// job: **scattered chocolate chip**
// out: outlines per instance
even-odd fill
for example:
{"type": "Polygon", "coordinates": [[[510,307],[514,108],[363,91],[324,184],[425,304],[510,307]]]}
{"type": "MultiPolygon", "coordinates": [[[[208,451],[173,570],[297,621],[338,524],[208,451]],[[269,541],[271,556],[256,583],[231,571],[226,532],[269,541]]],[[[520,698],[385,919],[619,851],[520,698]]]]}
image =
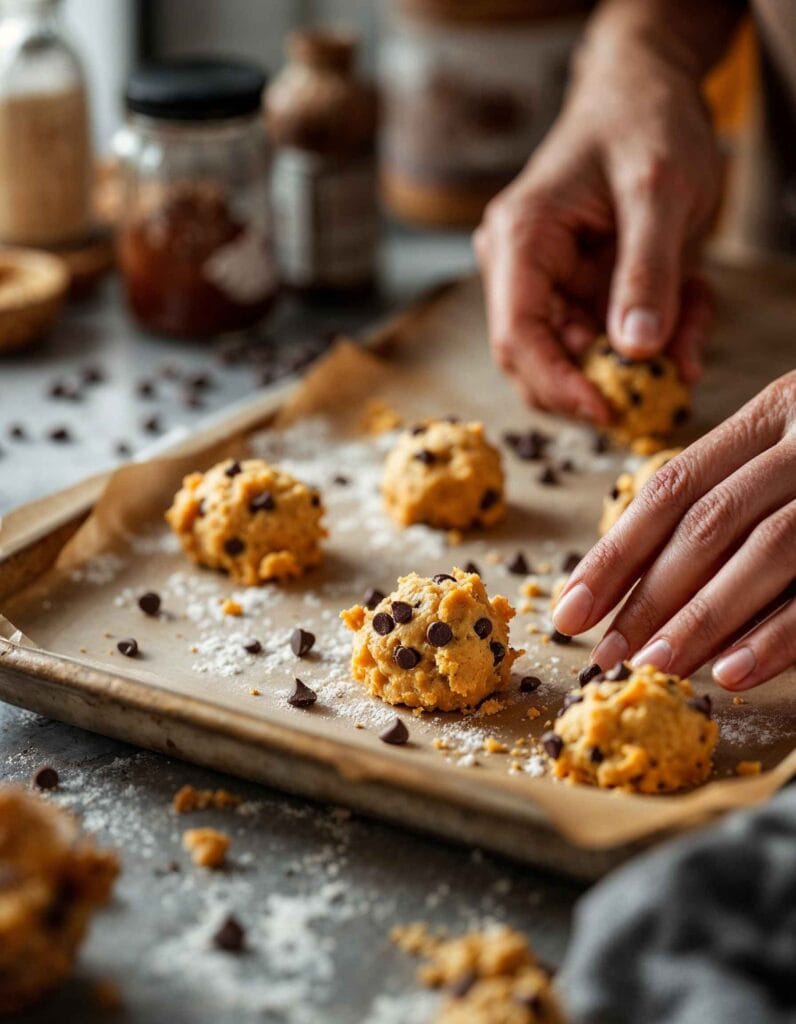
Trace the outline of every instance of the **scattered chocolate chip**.
{"type": "Polygon", "coordinates": [[[155,592],[146,592],[138,598],[138,605],[142,612],[149,616],[157,616],[160,610],[161,604],[161,597],[155,592]]]}
{"type": "Polygon", "coordinates": [[[386,595],[380,590],[376,588],[369,588],[363,596],[362,603],[368,610],[372,610],[383,600],[386,595]]]}
{"type": "Polygon", "coordinates": [[[709,718],[711,717],[712,709],[712,702],[711,698],[707,693],[688,700],[687,701],[688,706],[709,718]]]}
{"type": "Polygon", "coordinates": [[[623,681],[629,678],[631,674],[631,669],[623,662],[618,662],[618,663],[605,672],[605,679],[611,681],[623,681]]]}
{"type": "Polygon", "coordinates": [[[233,478],[242,472],[242,468],[240,462],[237,460],[233,460],[230,464],[224,471],[225,475],[230,478],[233,478]]]}
{"type": "Polygon", "coordinates": [[[82,398],[79,389],[71,383],[60,380],[52,383],[48,389],[48,397],[58,399],[63,399],[73,401],[77,401],[82,398]]]}
{"type": "Polygon", "coordinates": [[[432,577],[433,582],[439,584],[449,580],[455,582],[455,577],[449,574],[439,573],[432,577]]]}
{"type": "Polygon", "coordinates": [[[620,495],[620,491],[618,487],[614,486],[610,492],[610,496],[612,500],[618,499],[620,495]]]}
{"type": "Polygon", "coordinates": [[[422,449],[414,454],[413,458],[427,466],[436,462],[436,455],[428,449],[422,449]]]}
{"type": "Polygon", "coordinates": [[[143,419],[141,426],[144,431],[151,434],[160,434],[162,431],[162,424],[159,416],[155,415],[143,419]]]}
{"type": "Polygon", "coordinates": [[[332,481],[334,485],[341,486],[347,486],[350,484],[350,480],[347,476],[340,474],[334,476],[332,481]]]}
{"type": "Polygon", "coordinates": [[[472,561],[468,561],[464,567],[464,571],[468,573],[473,573],[480,576],[481,574],[480,569],[477,564],[472,561]]]}
{"type": "Polygon", "coordinates": [[[576,468],[575,465],[571,459],[568,458],[561,461],[559,469],[563,472],[574,472],[576,468]]]}
{"type": "Polygon", "coordinates": [[[504,435],[504,441],[508,447],[512,449],[517,457],[526,461],[533,461],[542,458],[550,439],[547,435],[535,430],[531,430],[526,433],[515,433],[511,432],[504,435]]]}
{"type": "Polygon", "coordinates": [[[572,636],[562,633],[555,629],[553,629],[550,634],[550,640],[554,643],[562,645],[566,645],[572,642],[572,636]]]}
{"type": "Polygon", "coordinates": [[[240,538],[232,536],[225,541],[223,546],[226,553],[231,556],[236,556],[242,553],[245,549],[245,543],[240,538]]]}
{"type": "Polygon", "coordinates": [[[551,729],[541,735],[541,744],[546,753],[554,760],[559,757],[563,749],[564,744],[562,738],[551,729]]]}
{"type": "Polygon", "coordinates": [[[114,447],[114,453],[121,458],[130,458],[132,455],[132,448],[126,441],[118,441],[114,447]]]}
{"type": "Polygon", "coordinates": [[[505,562],[505,567],[510,573],[518,575],[527,575],[531,572],[530,567],[524,555],[521,551],[517,551],[514,556],[505,562]]]}
{"type": "Polygon", "coordinates": [[[402,601],[393,601],[391,607],[393,617],[396,623],[404,624],[409,622],[412,618],[413,610],[411,605],[402,601]]]}
{"type": "Polygon", "coordinates": [[[276,504],[273,494],[269,491],[265,491],[251,499],[249,506],[249,511],[254,514],[260,511],[274,511],[276,504]]]}
{"type": "Polygon", "coordinates": [[[410,670],[416,667],[421,660],[421,656],[419,652],[413,648],[399,645],[395,649],[393,656],[395,663],[401,668],[405,670],[410,670]]]}
{"type": "Polygon", "coordinates": [[[663,366],[658,360],[651,360],[646,364],[651,375],[656,378],[659,378],[663,376],[665,371],[663,366]]]}
{"type": "Polygon", "coordinates": [[[688,407],[683,406],[675,410],[672,419],[673,425],[680,426],[686,423],[690,416],[690,411],[688,407]]]}
{"type": "Polygon", "coordinates": [[[446,623],[439,621],[435,621],[430,624],[426,632],[426,640],[433,646],[438,648],[446,646],[453,638],[453,632],[450,626],[446,623]]]}
{"type": "Polygon", "coordinates": [[[84,384],[89,385],[95,385],[105,381],[105,372],[101,366],[95,364],[91,364],[84,367],[81,372],[81,378],[84,384]]]}
{"type": "Polygon", "coordinates": [[[604,754],[598,746],[593,746],[589,751],[589,759],[592,763],[596,764],[600,764],[604,759],[604,754]]]}
{"type": "Polygon", "coordinates": [[[534,692],[542,685],[542,680],[535,676],[525,676],[521,678],[519,686],[519,691],[523,693],[529,693],[534,692]]]}
{"type": "Polygon", "coordinates": [[[552,467],[547,465],[538,476],[537,479],[540,484],[547,486],[557,485],[560,481],[558,476],[552,467]]]}
{"type": "Polygon", "coordinates": [[[592,443],[592,451],[596,454],[601,454],[606,452],[610,446],[610,442],[606,434],[598,433],[594,435],[592,443]]]}
{"type": "Polygon", "coordinates": [[[321,503],[321,499],[319,494],[315,493],[311,495],[310,502],[311,506],[316,508],[320,507],[321,503]]]}
{"type": "Polygon", "coordinates": [[[59,776],[56,770],[50,766],[43,766],[34,774],[33,781],[36,787],[42,790],[51,790],[56,788],[59,783],[59,776]]]}
{"type": "Polygon", "coordinates": [[[375,631],[380,635],[388,635],[395,627],[395,623],[392,617],[387,612],[380,612],[373,616],[372,624],[375,631]]]}
{"type": "Polygon", "coordinates": [[[504,660],[506,651],[504,645],[498,641],[492,641],[490,644],[490,649],[493,654],[493,665],[497,666],[504,660]]]}
{"type": "Polygon", "coordinates": [[[500,496],[498,491],[491,488],[489,488],[484,491],[480,504],[480,510],[485,511],[493,507],[499,500],[500,496]]]}
{"type": "Polygon", "coordinates": [[[409,732],[402,720],[396,717],[378,736],[381,741],[390,745],[402,745],[406,744],[409,738],[409,732]]]}
{"type": "Polygon", "coordinates": [[[628,394],[631,405],[637,407],[641,405],[643,400],[642,396],[637,390],[631,389],[628,394]]]}
{"type": "Polygon", "coordinates": [[[314,634],[301,628],[295,628],[291,635],[290,646],[292,651],[296,657],[302,658],[310,652],[314,644],[316,639],[314,634]]]}
{"type": "Polygon", "coordinates": [[[256,639],[252,639],[244,642],[243,647],[246,652],[253,655],[261,653],[262,649],[262,645],[260,641],[256,639]]]}
{"type": "Polygon", "coordinates": [[[562,572],[569,574],[571,574],[581,561],[582,556],[577,552],[572,551],[565,555],[562,561],[562,572]]]}
{"type": "Polygon", "coordinates": [[[470,970],[459,976],[452,984],[449,989],[450,996],[454,999],[460,999],[467,995],[478,977],[474,971],[470,970]]]}
{"type": "Polygon", "coordinates": [[[212,387],[212,377],[204,371],[201,371],[190,375],[186,379],[186,384],[190,387],[197,390],[206,390],[212,387]]]}
{"type": "Polygon", "coordinates": [[[502,440],[506,446],[512,449],[515,449],[520,440],[521,436],[518,432],[504,432],[502,440]]]}
{"type": "Polygon", "coordinates": [[[123,655],[127,657],[133,658],[137,656],[139,652],[138,642],[132,638],[120,640],[117,644],[117,650],[123,655]]]}
{"type": "Polygon", "coordinates": [[[492,633],[493,625],[490,619],[486,617],[481,617],[474,623],[474,631],[480,639],[485,639],[492,633]]]}
{"type": "Polygon", "coordinates": [[[580,671],[578,675],[578,681],[579,685],[584,686],[601,674],[601,669],[599,665],[595,663],[592,663],[580,671]]]}
{"type": "Polygon", "coordinates": [[[8,429],[8,434],[11,439],[17,441],[23,441],[28,439],[27,431],[23,425],[17,423],[15,424],[11,424],[8,429]]]}
{"type": "Polygon", "coordinates": [[[411,432],[412,436],[417,436],[421,435],[426,432],[427,428],[424,424],[416,424],[411,428],[411,432]]]}
{"type": "Polygon", "coordinates": [[[213,935],[213,943],[215,947],[226,952],[238,953],[244,949],[245,941],[245,930],[236,918],[230,913],[213,935]]]}
{"type": "Polygon", "coordinates": [[[287,701],[289,705],[299,708],[306,708],[311,706],[317,701],[317,693],[304,684],[302,680],[296,678],[294,689],[287,701]]]}
{"type": "Polygon", "coordinates": [[[570,707],[575,704],[582,702],[584,698],[581,694],[574,692],[569,692],[565,694],[562,702],[560,714],[562,714],[570,707]]]}
{"type": "Polygon", "coordinates": [[[73,439],[72,435],[68,428],[64,426],[50,429],[47,436],[52,441],[58,443],[70,443],[73,439]]]}
{"type": "Polygon", "coordinates": [[[449,414],[443,417],[443,422],[450,424],[457,424],[461,422],[461,417],[453,414],[449,414]]]}
{"type": "Polygon", "coordinates": [[[148,379],[142,379],[137,382],[135,389],[137,396],[144,399],[151,399],[156,397],[156,388],[154,382],[148,379]]]}

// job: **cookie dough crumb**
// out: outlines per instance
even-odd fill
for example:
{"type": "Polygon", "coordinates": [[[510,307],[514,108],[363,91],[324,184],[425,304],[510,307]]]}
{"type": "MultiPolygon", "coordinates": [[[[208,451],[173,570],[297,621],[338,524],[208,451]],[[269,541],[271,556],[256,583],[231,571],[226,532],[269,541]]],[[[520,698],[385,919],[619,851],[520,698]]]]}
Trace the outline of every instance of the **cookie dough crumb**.
{"type": "Polygon", "coordinates": [[[183,847],[190,853],[193,863],[198,866],[214,869],[220,869],[225,863],[231,840],[227,834],[213,828],[207,827],[187,830],[183,833],[183,847]]]}
{"type": "Polygon", "coordinates": [[[534,720],[539,717],[541,714],[540,710],[536,707],[533,706],[528,709],[526,714],[529,719],[534,720]]]}
{"type": "Polygon", "coordinates": [[[257,697],[261,696],[261,692],[259,689],[255,688],[250,688],[249,691],[249,695],[253,697],[257,697]]]}
{"type": "Polygon", "coordinates": [[[380,399],[373,398],[367,401],[359,422],[360,429],[372,436],[376,436],[400,428],[402,424],[402,419],[398,412],[388,403],[380,399]]]}
{"type": "Polygon", "coordinates": [[[735,766],[735,774],[739,776],[759,775],[762,771],[762,762],[755,760],[741,760],[735,766]]]}
{"type": "Polygon", "coordinates": [[[505,753],[509,750],[506,744],[499,741],[494,736],[489,736],[484,740],[483,747],[486,753],[494,754],[505,753]]]}
{"type": "Polygon", "coordinates": [[[226,598],[222,604],[222,612],[226,615],[236,617],[242,616],[243,612],[243,609],[240,603],[230,598],[226,598]]]}
{"type": "Polygon", "coordinates": [[[544,591],[538,580],[532,578],[525,581],[520,588],[522,594],[527,597],[531,598],[544,595],[544,591]]]}
{"type": "Polygon", "coordinates": [[[632,453],[642,456],[650,456],[660,451],[665,445],[661,440],[650,436],[646,436],[635,439],[630,446],[632,453]]]}
{"type": "Polygon", "coordinates": [[[736,706],[741,706],[747,703],[744,698],[739,695],[735,695],[732,702],[736,706]]]}
{"type": "Polygon", "coordinates": [[[485,701],[479,706],[476,712],[476,717],[488,717],[496,714],[502,711],[506,708],[505,702],[493,698],[485,701]]]}
{"type": "Polygon", "coordinates": [[[223,789],[211,790],[200,790],[187,783],[181,787],[174,795],[172,801],[172,808],[175,813],[182,814],[209,809],[226,809],[239,807],[242,802],[242,798],[233,792],[223,789]]]}
{"type": "Polygon", "coordinates": [[[446,751],[450,749],[450,745],[446,740],[440,737],[435,737],[432,743],[433,747],[438,750],[442,751],[446,751]]]}
{"type": "Polygon", "coordinates": [[[464,539],[464,535],[460,529],[452,529],[447,532],[446,538],[448,546],[457,546],[461,545],[464,539]]]}

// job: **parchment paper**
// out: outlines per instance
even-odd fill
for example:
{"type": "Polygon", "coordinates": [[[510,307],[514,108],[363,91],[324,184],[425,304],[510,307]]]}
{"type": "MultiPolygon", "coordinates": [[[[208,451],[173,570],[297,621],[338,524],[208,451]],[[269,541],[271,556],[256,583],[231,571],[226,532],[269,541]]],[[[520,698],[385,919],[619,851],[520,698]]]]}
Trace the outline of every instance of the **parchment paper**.
{"type": "MultiPolygon", "coordinates": [[[[535,802],[568,839],[588,847],[608,847],[701,822],[725,809],[761,801],[796,772],[796,673],[792,670],[735,705],[702,672],[694,679],[699,692],[711,692],[722,733],[713,781],[693,792],[669,797],[643,797],[560,784],[540,773],[542,761],[527,738],[541,735],[600,633],[600,629],[566,647],[540,640],[549,623],[549,597],[536,597],[533,611],[519,614],[512,624],[512,643],[526,648],[504,709],[493,715],[427,714],[419,717],[399,708],[413,739],[406,748],[387,748],[376,736],[397,711],[364,694],[348,675],[349,638],[338,622],[338,611],[357,601],[368,585],[390,591],[397,575],[413,570],[430,574],[475,560],[491,593],[502,592],[520,607],[523,578],[510,574],[501,562],[520,549],[535,569],[547,596],[568,552],[584,553],[595,540],[602,497],[629,458],[625,451],[594,455],[590,430],[526,410],[488,360],[480,288],[470,281],[461,283],[396,332],[389,354],[381,358],[343,341],[314,369],[272,427],[254,437],[230,437],[209,446],[200,436],[190,454],[125,467],[113,475],[89,519],[62,551],[55,568],[1,606],[0,632],[8,638],[16,628],[41,648],[156,686],[303,729],[314,736],[342,738],[353,752],[364,746],[396,764],[407,757],[429,773],[454,773],[469,791],[496,801],[509,792],[535,802]],[[278,461],[324,491],[330,535],[324,567],[291,586],[239,590],[222,576],[189,566],[170,539],[161,517],[185,472],[205,468],[222,457],[253,452],[278,461]],[[369,438],[357,427],[365,403],[375,397],[392,405],[406,421],[448,413],[483,419],[496,442],[506,430],[536,427],[554,435],[552,462],[571,459],[576,471],[562,472],[559,486],[544,486],[536,480],[543,464],[520,461],[504,447],[510,509],[506,522],[491,532],[468,535],[460,545],[422,526],[400,533],[381,512],[377,490],[380,463],[391,437],[369,438]],[[309,713],[289,708],[285,699],[296,675],[318,691],[319,702],[309,713]],[[302,661],[292,656],[286,640],[296,624],[317,634],[316,650],[302,661]],[[146,589],[162,595],[164,613],[157,621],[141,614],[135,598],[146,589]],[[134,661],[117,654],[115,642],[126,635],[137,638],[143,655],[134,661]],[[518,695],[515,681],[527,673],[541,676],[544,684],[535,694],[518,695]],[[244,604],[243,618],[224,617],[219,610],[221,598],[233,594],[244,604]],[[736,762],[762,760],[762,776],[735,778],[736,762]],[[242,655],[242,640],[256,636],[265,647],[262,656],[242,655]],[[491,736],[518,753],[485,753],[482,741],[491,736]]],[[[692,435],[705,431],[791,365],[796,304],[792,278],[744,269],[715,269],[722,305],[708,372],[698,390],[692,435]]]]}

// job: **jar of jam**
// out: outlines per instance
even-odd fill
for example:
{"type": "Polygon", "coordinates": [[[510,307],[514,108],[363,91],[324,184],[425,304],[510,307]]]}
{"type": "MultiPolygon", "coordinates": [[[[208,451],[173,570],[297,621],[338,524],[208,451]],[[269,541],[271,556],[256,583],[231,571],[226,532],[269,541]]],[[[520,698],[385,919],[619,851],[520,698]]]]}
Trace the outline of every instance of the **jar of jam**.
{"type": "Polygon", "coordinates": [[[190,59],[141,68],[133,73],[126,89],[127,124],[116,143],[123,172],[123,209],[119,240],[119,261],[130,311],[143,326],[159,334],[193,337],[206,337],[247,328],[263,318],[275,297],[276,279],[271,238],[269,154],[260,112],[265,76],[256,66],[234,62],[190,59]]]}

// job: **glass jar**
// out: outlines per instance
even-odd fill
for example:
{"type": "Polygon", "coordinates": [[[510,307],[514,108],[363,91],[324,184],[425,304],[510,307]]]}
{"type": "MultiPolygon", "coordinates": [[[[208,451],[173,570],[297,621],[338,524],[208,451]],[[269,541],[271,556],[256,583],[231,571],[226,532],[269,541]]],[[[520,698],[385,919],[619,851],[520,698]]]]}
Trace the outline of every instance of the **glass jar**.
{"type": "Polygon", "coordinates": [[[223,61],[189,60],[147,67],[132,73],[126,92],[127,125],[115,144],[122,168],[123,206],[119,236],[119,260],[129,307],[139,323],[154,332],[177,336],[204,337],[244,329],[259,321],[271,306],[276,290],[269,205],[270,158],[260,113],[265,77],[256,66],[223,61]]]}
{"type": "Polygon", "coordinates": [[[62,34],[58,0],[0,0],[0,243],[48,247],[78,242],[90,229],[92,160],[87,95],[84,74],[79,58],[62,34]]]}

